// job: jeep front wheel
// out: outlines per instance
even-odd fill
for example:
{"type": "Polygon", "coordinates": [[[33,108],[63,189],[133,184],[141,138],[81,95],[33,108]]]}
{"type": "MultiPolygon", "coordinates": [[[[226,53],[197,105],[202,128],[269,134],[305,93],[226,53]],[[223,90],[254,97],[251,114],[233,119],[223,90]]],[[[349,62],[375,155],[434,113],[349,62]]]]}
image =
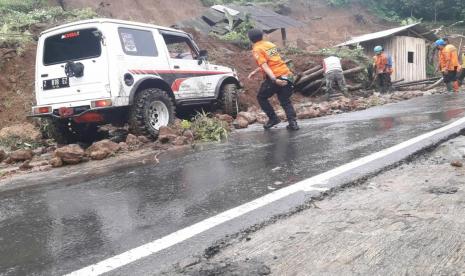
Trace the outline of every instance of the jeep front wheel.
{"type": "Polygon", "coordinates": [[[238,112],[237,91],[237,86],[234,84],[226,84],[222,86],[221,95],[221,107],[224,113],[230,115],[234,117],[236,116],[238,112]]]}
{"type": "Polygon", "coordinates": [[[155,88],[150,88],[140,91],[137,95],[131,109],[129,122],[131,131],[139,135],[149,135],[153,137],[158,137],[160,127],[169,125],[175,122],[175,107],[169,95],[163,90],[155,88]]]}

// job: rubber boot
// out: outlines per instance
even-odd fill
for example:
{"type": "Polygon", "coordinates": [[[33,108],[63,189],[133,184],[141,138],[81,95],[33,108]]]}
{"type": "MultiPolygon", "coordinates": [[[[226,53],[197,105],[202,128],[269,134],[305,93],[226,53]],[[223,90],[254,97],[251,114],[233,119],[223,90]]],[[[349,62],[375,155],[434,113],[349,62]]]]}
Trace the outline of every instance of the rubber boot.
{"type": "Polygon", "coordinates": [[[300,128],[295,120],[291,120],[293,121],[289,121],[289,125],[287,127],[288,130],[296,131],[300,129],[300,128]]]}
{"type": "Polygon", "coordinates": [[[453,88],[456,93],[460,92],[459,91],[460,86],[458,81],[454,81],[453,84],[453,88]]]}
{"type": "Polygon", "coordinates": [[[267,123],[265,123],[263,127],[267,130],[268,129],[269,129],[278,124],[281,122],[279,118],[272,118],[270,119],[269,119],[267,123]]]}
{"type": "Polygon", "coordinates": [[[448,92],[454,92],[453,82],[452,84],[452,82],[448,82],[447,84],[446,82],[446,85],[448,92]]]}

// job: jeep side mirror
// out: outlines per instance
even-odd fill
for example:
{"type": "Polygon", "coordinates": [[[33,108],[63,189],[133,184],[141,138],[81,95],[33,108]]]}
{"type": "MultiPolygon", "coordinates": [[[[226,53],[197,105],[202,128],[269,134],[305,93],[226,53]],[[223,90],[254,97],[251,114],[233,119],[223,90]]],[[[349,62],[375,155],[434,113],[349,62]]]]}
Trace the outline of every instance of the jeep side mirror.
{"type": "Polygon", "coordinates": [[[208,54],[207,50],[200,50],[199,53],[198,63],[200,66],[203,62],[208,60],[208,54]]]}

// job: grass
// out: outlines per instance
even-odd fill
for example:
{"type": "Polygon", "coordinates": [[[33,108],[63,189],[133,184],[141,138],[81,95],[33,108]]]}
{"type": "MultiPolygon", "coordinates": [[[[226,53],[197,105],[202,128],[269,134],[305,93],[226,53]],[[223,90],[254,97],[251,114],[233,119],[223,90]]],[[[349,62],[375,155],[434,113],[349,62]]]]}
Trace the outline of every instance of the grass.
{"type": "Polygon", "coordinates": [[[212,114],[202,111],[197,114],[194,118],[189,127],[194,133],[196,140],[204,142],[219,142],[227,138],[229,131],[229,127],[227,123],[216,118],[212,114]]]}

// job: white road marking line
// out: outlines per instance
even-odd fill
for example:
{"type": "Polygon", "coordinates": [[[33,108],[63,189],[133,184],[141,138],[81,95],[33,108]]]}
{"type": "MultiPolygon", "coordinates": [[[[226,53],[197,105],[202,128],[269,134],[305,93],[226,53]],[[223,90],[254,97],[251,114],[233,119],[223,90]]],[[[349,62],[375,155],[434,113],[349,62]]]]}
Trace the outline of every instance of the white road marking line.
{"type": "Polygon", "coordinates": [[[164,237],[125,252],[97,263],[67,274],[66,276],[86,275],[86,276],[103,274],[129,264],[136,261],[182,242],[212,228],[281,199],[300,191],[310,191],[323,183],[327,182],[332,178],[369,163],[387,156],[395,152],[400,151],[419,142],[430,138],[437,134],[451,129],[465,123],[465,118],[463,118],[441,128],[419,136],[392,147],[373,154],[341,166],[334,169],[273,192],[262,197],[229,210],[185,228],[164,237]]]}

